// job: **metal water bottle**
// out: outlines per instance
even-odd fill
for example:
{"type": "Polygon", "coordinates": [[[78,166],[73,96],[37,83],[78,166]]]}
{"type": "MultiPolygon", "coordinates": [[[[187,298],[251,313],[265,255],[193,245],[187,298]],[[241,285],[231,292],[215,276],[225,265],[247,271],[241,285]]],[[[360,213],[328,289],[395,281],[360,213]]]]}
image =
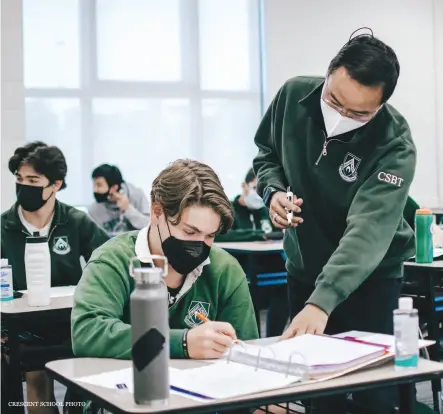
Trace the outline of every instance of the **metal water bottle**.
{"type": "Polygon", "coordinates": [[[169,397],[169,325],[168,294],[167,287],[163,280],[167,274],[168,262],[166,257],[153,255],[147,257],[133,258],[130,262],[130,273],[134,279],[136,286],[130,297],[130,308],[132,331],[132,357],[133,363],[134,397],[135,403],[155,407],[167,405],[169,397]],[[154,260],[164,260],[164,268],[155,267],[154,260]]]}
{"type": "Polygon", "coordinates": [[[433,263],[433,237],[432,233],[433,219],[433,215],[431,210],[427,209],[418,209],[415,216],[416,250],[416,255],[415,259],[417,263],[433,263]]]}

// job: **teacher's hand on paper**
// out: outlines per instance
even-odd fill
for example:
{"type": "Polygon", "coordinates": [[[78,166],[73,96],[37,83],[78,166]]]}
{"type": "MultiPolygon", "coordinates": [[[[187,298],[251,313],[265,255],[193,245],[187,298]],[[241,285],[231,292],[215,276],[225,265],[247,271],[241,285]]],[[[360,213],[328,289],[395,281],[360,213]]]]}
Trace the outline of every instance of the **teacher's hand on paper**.
{"type": "Polygon", "coordinates": [[[291,338],[295,336],[302,335],[307,333],[314,334],[323,334],[328,320],[328,316],[323,310],[316,306],[311,304],[309,304],[304,307],[304,309],[295,316],[287,330],[285,331],[280,339],[283,340],[291,338]]]}
{"type": "Polygon", "coordinates": [[[218,359],[231,347],[233,340],[237,339],[235,331],[231,324],[224,322],[214,322],[210,322],[204,323],[190,330],[189,331],[187,337],[187,345],[189,357],[192,359],[218,359]]]}
{"type": "Polygon", "coordinates": [[[294,194],[294,201],[290,202],[286,197],[286,192],[276,192],[272,197],[270,204],[269,215],[270,218],[275,227],[282,229],[285,229],[289,227],[295,227],[299,224],[303,223],[303,219],[294,215],[292,219],[292,222],[289,226],[288,221],[286,208],[287,209],[295,214],[302,212],[301,211],[301,207],[304,201],[300,198],[296,198],[294,194]]]}

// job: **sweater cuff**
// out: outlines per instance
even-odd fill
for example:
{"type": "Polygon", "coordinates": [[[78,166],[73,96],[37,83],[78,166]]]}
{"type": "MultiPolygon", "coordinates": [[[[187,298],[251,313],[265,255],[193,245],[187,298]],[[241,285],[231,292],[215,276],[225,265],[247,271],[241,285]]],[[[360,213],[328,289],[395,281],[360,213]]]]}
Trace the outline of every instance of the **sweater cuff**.
{"type": "Polygon", "coordinates": [[[326,282],[322,282],[317,284],[316,288],[307,301],[306,304],[311,304],[316,306],[323,310],[326,314],[330,315],[335,308],[343,301],[346,299],[346,295],[342,292],[336,289],[333,285],[326,282]]]}
{"type": "Polygon", "coordinates": [[[138,210],[131,204],[129,204],[127,209],[126,210],[123,214],[125,217],[129,219],[134,216],[134,212],[136,215],[138,212],[138,210]]]}
{"type": "Polygon", "coordinates": [[[185,358],[185,353],[184,353],[182,341],[185,330],[186,329],[171,329],[170,332],[170,358],[185,358]]]}

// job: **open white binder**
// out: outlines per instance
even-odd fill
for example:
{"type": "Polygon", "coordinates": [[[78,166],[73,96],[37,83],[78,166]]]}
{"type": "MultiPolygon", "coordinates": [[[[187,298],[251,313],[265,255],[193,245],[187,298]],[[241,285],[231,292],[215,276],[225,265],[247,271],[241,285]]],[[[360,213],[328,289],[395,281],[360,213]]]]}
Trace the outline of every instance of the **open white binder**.
{"type": "MultiPolygon", "coordinates": [[[[182,370],[169,368],[171,392],[204,402],[216,399],[226,399],[309,382],[325,381],[389,359],[393,357],[393,336],[377,334],[365,337],[361,340],[349,337],[343,339],[321,335],[305,335],[264,346],[241,343],[233,346],[223,359],[201,367],[182,370]]],[[[78,378],[78,381],[126,392],[133,392],[132,367],[118,371],[113,371],[94,376],[78,378]]],[[[419,347],[431,346],[432,341],[420,341],[419,347]]]]}

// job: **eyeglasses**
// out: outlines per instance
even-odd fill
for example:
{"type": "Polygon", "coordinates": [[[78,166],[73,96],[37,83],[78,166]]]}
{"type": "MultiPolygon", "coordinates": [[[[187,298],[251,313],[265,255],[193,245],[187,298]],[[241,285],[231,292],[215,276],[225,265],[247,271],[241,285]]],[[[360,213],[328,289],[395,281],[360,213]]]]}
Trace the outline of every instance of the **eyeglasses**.
{"type": "Polygon", "coordinates": [[[329,89],[325,84],[324,92],[323,93],[322,100],[330,107],[338,112],[345,117],[353,119],[360,122],[367,122],[371,120],[375,116],[379,109],[379,108],[373,111],[366,113],[359,113],[345,108],[339,103],[335,100],[329,89]]]}

